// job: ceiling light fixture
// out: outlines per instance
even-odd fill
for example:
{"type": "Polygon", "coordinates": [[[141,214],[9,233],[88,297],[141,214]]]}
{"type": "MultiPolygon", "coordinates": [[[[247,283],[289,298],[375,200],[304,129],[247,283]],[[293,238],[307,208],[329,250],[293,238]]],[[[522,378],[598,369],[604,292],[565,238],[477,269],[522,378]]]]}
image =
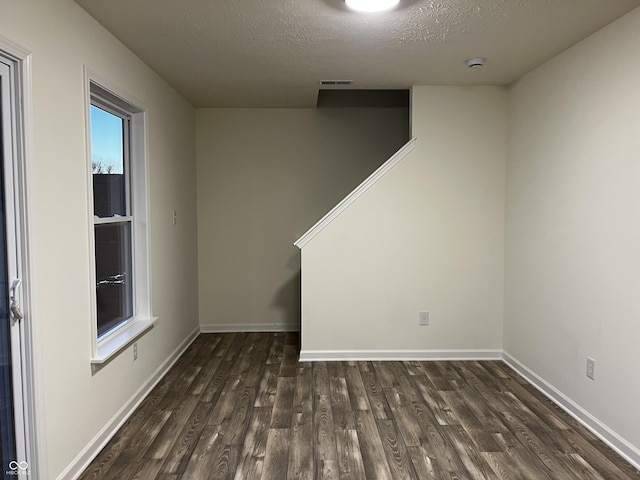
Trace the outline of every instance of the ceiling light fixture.
{"type": "Polygon", "coordinates": [[[345,0],[347,7],[358,12],[373,13],[389,10],[395,7],[399,4],[399,0],[345,0]]]}

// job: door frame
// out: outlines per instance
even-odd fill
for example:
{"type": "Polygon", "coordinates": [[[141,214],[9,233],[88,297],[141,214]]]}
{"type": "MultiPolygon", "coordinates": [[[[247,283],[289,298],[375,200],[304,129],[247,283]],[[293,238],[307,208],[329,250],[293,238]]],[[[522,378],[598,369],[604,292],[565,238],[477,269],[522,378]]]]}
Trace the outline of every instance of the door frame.
{"type": "Polygon", "coordinates": [[[20,338],[22,399],[26,453],[30,478],[46,478],[43,429],[38,427],[44,417],[44,402],[35,400],[42,397],[38,395],[38,386],[43,384],[40,381],[40,351],[33,305],[33,286],[31,281],[33,270],[33,258],[31,244],[34,238],[28,234],[32,229],[29,224],[31,205],[27,179],[32,177],[32,163],[33,120],[31,52],[19,45],[5,38],[0,35],[0,56],[4,62],[9,64],[10,71],[9,80],[13,93],[14,104],[11,113],[11,120],[15,143],[11,163],[13,178],[13,213],[15,228],[13,232],[18,259],[17,267],[22,281],[20,292],[21,307],[24,314],[20,338]]]}

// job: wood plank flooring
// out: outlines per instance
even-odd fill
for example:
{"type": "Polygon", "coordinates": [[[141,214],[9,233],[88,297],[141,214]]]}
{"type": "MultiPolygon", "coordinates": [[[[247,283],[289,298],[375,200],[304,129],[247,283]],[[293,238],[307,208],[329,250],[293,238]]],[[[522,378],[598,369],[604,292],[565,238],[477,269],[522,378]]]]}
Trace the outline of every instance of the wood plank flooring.
{"type": "Polygon", "coordinates": [[[363,480],[483,479],[492,480],[621,480],[640,479],[640,473],[554,404],[541,395],[502,362],[332,362],[298,363],[298,334],[278,333],[201,334],[98,456],[80,478],[88,479],[187,480],[223,479],[230,480],[363,480]]]}

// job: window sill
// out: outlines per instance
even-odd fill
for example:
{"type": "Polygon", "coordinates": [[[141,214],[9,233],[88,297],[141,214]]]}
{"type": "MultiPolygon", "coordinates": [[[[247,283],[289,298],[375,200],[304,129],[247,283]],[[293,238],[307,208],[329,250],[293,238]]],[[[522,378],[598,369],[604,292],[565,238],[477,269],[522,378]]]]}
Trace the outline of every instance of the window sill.
{"type": "Polygon", "coordinates": [[[104,340],[98,343],[97,348],[91,359],[91,363],[94,368],[99,368],[110,360],[152,328],[157,320],[157,317],[152,317],[148,319],[134,320],[104,340]]]}

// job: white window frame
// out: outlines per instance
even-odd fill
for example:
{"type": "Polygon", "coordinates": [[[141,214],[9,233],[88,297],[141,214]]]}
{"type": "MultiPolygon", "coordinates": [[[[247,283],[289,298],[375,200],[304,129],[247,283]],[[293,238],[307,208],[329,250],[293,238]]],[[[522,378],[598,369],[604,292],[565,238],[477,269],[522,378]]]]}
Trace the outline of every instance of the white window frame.
{"type": "MultiPolygon", "coordinates": [[[[131,120],[133,113],[130,107],[125,108],[114,100],[109,92],[105,92],[102,87],[92,83],[90,87],[91,91],[91,107],[95,107],[123,121],[123,170],[125,185],[124,211],[122,215],[116,215],[109,217],[100,217],[94,216],[94,235],[98,225],[128,225],[130,234],[129,241],[126,248],[131,258],[131,270],[125,272],[128,278],[126,285],[131,288],[131,295],[124,300],[131,308],[132,316],[124,319],[101,335],[98,330],[98,344],[103,338],[107,338],[109,334],[123,327],[136,316],[135,291],[136,266],[135,261],[136,252],[134,247],[135,243],[133,224],[136,213],[132,207],[131,192],[134,185],[131,181],[131,166],[132,157],[131,150],[132,124],[131,120]]],[[[92,171],[93,169],[93,153],[92,155],[92,171]]]]}
{"type": "Polygon", "coordinates": [[[152,327],[157,319],[151,312],[151,300],[149,263],[148,214],[148,169],[147,146],[147,112],[142,103],[129,94],[86,67],[84,71],[85,82],[87,157],[87,178],[89,225],[90,273],[92,342],[91,363],[96,369],[107,362],[135,341],[152,327]],[[98,338],[97,319],[95,252],[95,224],[110,223],[111,219],[94,219],[94,207],[90,110],[94,96],[115,106],[117,110],[127,113],[130,125],[129,158],[124,164],[128,171],[127,180],[130,206],[127,213],[130,217],[118,217],[119,222],[131,217],[132,266],[133,286],[133,316],[98,338]]]}

